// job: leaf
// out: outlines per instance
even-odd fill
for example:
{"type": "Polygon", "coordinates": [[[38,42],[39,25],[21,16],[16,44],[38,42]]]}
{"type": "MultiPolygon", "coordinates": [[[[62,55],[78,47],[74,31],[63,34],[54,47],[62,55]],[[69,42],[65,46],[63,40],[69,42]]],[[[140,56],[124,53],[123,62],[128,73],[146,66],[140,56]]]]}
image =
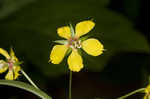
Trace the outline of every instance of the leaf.
{"type": "MultiPolygon", "coordinates": [[[[133,24],[125,17],[120,14],[113,11],[107,8],[109,4],[109,0],[76,0],[72,1],[66,0],[68,2],[60,1],[56,1],[46,0],[42,1],[38,0],[33,3],[28,5],[29,6],[24,6],[24,9],[20,9],[17,13],[12,14],[8,19],[1,20],[0,24],[1,32],[0,46],[10,47],[11,44],[15,48],[16,48],[18,55],[17,57],[25,57],[25,60],[23,60],[25,63],[28,62],[33,65],[33,67],[37,69],[47,77],[53,76],[57,76],[61,75],[65,73],[68,67],[65,59],[62,64],[56,65],[52,64],[48,64],[49,55],[54,43],[48,43],[56,40],[61,39],[56,32],[57,27],[64,26],[70,22],[75,24],[86,19],[90,17],[95,18],[93,20],[96,24],[94,29],[88,33],[92,37],[98,38],[102,43],[107,51],[105,51],[101,56],[95,57],[90,56],[83,52],[84,66],[90,71],[98,72],[102,70],[107,65],[109,61],[116,53],[121,52],[129,52],[146,53],[150,53],[150,48],[147,40],[144,35],[134,28],[133,24]],[[89,6],[90,3],[90,8],[89,6]]],[[[25,67],[29,69],[31,67],[25,67]]]]}
{"type": "Polygon", "coordinates": [[[0,19],[4,18],[19,10],[21,10],[19,9],[30,3],[36,1],[34,0],[3,0],[1,1],[0,2],[0,7],[1,5],[0,10],[0,19]]]}
{"type": "Polygon", "coordinates": [[[0,85],[5,85],[19,88],[25,90],[34,94],[43,99],[53,99],[49,96],[44,92],[38,89],[37,89],[34,87],[26,83],[18,81],[2,80],[0,80],[0,85]]]}

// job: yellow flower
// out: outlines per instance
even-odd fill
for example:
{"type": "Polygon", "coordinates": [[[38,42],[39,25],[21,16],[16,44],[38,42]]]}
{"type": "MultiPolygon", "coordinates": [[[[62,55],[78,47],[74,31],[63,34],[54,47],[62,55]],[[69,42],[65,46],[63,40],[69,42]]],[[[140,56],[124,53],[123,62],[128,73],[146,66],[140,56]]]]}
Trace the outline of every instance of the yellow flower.
{"type": "Polygon", "coordinates": [[[150,99],[150,85],[148,85],[145,89],[145,95],[143,99],[150,99]]]}
{"type": "Polygon", "coordinates": [[[73,50],[68,58],[67,63],[68,61],[69,68],[71,71],[78,72],[83,68],[83,60],[81,56],[78,52],[78,51],[81,47],[87,54],[94,56],[102,55],[104,48],[101,42],[98,40],[94,38],[90,38],[86,40],[82,40],[80,37],[86,34],[94,28],[95,24],[94,22],[90,20],[85,20],[87,21],[84,21],[77,23],[75,27],[75,32],[74,30],[72,26],[73,25],[68,26],[64,26],[57,29],[57,32],[60,37],[67,39],[68,40],[58,40],[54,42],[59,43],[59,45],[55,45],[52,49],[51,53],[50,54],[50,60],[48,60],[54,64],[58,64],[62,61],[65,56],[67,51],[70,49],[73,50]]]}
{"type": "Polygon", "coordinates": [[[18,59],[15,55],[14,51],[11,49],[10,52],[10,56],[7,51],[1,48],[0,49],[0,54],[3,55],[6,59],[6,61],[2,60],[0,60],[0,73],[2,73],[6,71],[8,68],[8,73],[6,74],[5,79],[9,80],[13,80],[17,79],[20,74],[19,73],[19,72],[21,69],[19,65],[19,63],[18,59]]]}

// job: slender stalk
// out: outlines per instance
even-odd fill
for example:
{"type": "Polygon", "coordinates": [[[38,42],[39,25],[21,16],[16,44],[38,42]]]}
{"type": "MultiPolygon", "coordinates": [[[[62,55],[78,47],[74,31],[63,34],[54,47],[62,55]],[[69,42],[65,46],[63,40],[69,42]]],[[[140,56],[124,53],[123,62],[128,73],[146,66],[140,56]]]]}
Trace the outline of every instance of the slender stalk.
{"type": "Polygon", "coordinates": [[[118,98],[119,99],[123,99],[128,97],[136,93],[141,92],[145,90],[145,88],[141,88],[139,89],[138,89],[127,94],[118,98]]]}
{"type": "Polygon", "coordinates": [[[21,71],[22,73],[31,84],[32,85],[36,88],[39,89],[31,79],[23,70],[22,68],[21,71]]]}
{"type": "Polygon", "coordinates": [[[72,71],[70,71],[69,78],[69,99],[73,98],[72,97],[71,93],[72,87],[72,71]]]}

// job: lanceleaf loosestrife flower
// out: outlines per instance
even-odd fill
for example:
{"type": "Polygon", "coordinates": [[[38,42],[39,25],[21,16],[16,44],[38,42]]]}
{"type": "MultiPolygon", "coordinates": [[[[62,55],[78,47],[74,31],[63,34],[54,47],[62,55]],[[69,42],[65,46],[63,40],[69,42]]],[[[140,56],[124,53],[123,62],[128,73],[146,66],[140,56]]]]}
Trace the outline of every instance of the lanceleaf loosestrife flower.
{"type": "Polygon", "coordinates": [[[143,99],[150,99],[150,85],[148,85],[145,89],[145,95],[143,99]]]}
{"type": "Polygon", "coordinates": [[[87,21],[84,21],[77,23],[75,27],[75,32],[74,30],[72,26],[73,25],[68,26],[64,26],[57,29],[57,32],[60,37],[67,39],[68,40],[58,40],[54,42],[59,43],[59,44],[54,46],[50,54],[50,59],[51,63],[55,64],[59,64],[63,59],[66,54],[66,53],[70,48],[72,51],[69,57],[68,58],[67,63],[68,61],[69,68],[71,71],[78,72],[83,68],[83,60],[81,56],[78,52],[78,49],[82,48],[82,49],[90,55],[95,56],[101,55],[103,52],[104,48],[100,41],[94,38],[90,38],[86,40],[82,41],[80,37],[86,34],[94,28],[95,24],[94,22],[90,20],[85,20],[87,21]]]}
{"type": "Polygon", "coordinates": [[[13,80],[17,79],[20,74],[19,73],[19,72],[21,69],[19,65],[20,63],[18,60],[18,59],[15,55],[14,51],[11,49],[10,52],[10,56],[7,51],[1,48],[0,49],[0,54],[4,56],[6,58],[6,62],[5,60],[1,60],[0,58],[0,73],[2,73],[8,70],[8,72],[5,77],[5,79],[9,80],[13,80]]]}

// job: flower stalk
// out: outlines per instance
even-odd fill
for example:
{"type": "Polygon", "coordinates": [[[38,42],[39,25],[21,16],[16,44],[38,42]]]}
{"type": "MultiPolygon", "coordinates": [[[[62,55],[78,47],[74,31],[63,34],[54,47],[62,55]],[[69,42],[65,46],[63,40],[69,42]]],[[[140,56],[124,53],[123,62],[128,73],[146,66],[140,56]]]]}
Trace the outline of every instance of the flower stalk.
{"type": "Polygon", "coordinates": [[[21,71],[21,72],[31,84],[32,85],[37,89],[39,89],[36,85],[31,79],[23,70],[22,68],[21,71]]]}
{"type": "Polygon", "coordinates": [[[127,94],[116,99],[124,99],[136,93],[140,92],[145,91],[145,88],[142,88],[138,89],[127,94]]]}
{"type": "Polygon", "coordinates": [[[72,99],[72,71],[70,71],[69,78],[69,99],[72,99]]]}

